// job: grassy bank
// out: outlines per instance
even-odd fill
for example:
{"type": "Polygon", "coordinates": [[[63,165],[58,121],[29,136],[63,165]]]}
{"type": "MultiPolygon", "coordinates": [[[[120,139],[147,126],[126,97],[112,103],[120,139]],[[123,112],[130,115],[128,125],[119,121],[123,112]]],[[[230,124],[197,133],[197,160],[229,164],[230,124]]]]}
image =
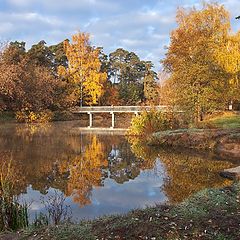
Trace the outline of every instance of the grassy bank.
{"type": "Polygon", "coordinates": [[[196,126],[189,128],[172,130],[158,131],[153,133],[147,136],[147,141],[149,145],[159,146],[174,147],[179,148],[194,149],[200,151],[211,151],[219,157],[227,159],[240,159],[240,115],[237,113],[223,113],[214,117],[210,117],[196,126]]]}
{"type": "Polygon", "coordinates": [[[152,135],[148,137],[147,142],[148,145],[178,148],[190,149],[194,149],[199,152],[206,151],[214,153],[218,158],[226,159],[239,160],[240,158],[240,129],[181,129],[177,130],[171,130],[153,133],[152,135]]]}
{"type": "MultiPolygon", "coordinates": [[[[141,210],[135,210],[125,215],[118,215],[105,217],[91,221],[83,221],[78,224],[64,224],[57,226],[48,226],[35,229],[30,229],[20,234],[12,234],[12,239],[59,240],[82,239],[86,240],[95,239],[174,239],[211,239],[220,240],[229,239],[236,240],[240,238],[240,184],[237,183],[230,187],[222,189],[206,189],[196,194],[182,203],[175,206],[162,205],[141,210]]],[[[2,235],[0,239],[7,239],[6,236],[2,235]]]]}
{"type": "Polygon", "coordinates": [[[220,114],[218,114],[215,116],[210,116],[200,124],[203,128],[209,128],[228,129],[235,129],[239,128],[240,130],[240,113],[238,112],[224,112],[220,114]]]}

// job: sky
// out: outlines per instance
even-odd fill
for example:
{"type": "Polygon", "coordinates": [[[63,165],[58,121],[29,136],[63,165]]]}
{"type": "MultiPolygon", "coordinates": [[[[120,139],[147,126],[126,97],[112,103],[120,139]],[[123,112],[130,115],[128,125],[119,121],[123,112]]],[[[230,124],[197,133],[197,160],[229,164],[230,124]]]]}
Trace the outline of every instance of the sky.
{"type": "MultiPolygon", "coordinates": [[[[68,38],[78,31],[90,32],[91,36],[91,41],[94,46],[103,46],[104,52],[108,54],[120,47],[138,54],[142,60],[149,60],[153,62],[157,71],[160,67],[159,61],[163,58],[170,39],[169,37],[172,30],[176,27],[175,16],[177,7],[187,7],[198,6],[203,1],[191,0],[0,0],[0,41],[25,41],[28,47],[42,40],[46,41],[48,45],[56,44],[68,38]]],[[[240,0],[218,0],[217,2],[223,4],[230,11],[232,20],[232,26],[235,32],[240,28],[240,20],[233,19],[240,14],[240,0]]]]}

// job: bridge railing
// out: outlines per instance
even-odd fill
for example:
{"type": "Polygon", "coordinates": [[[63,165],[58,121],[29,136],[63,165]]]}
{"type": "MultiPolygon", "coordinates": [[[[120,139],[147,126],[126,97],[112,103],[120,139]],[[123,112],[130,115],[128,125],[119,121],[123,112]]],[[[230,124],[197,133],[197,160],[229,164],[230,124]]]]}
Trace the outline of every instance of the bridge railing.
{"type": "Polygon", "coordinates": [[[167,110],[167,106],[161,105],[157,106],[101,106],[83,107],[74,107],[76,108],[72,109],[72,112],[76,113],[95,112],[135,112],[148,111],[152,109],[155,109],[161,111],[167,110]]]}

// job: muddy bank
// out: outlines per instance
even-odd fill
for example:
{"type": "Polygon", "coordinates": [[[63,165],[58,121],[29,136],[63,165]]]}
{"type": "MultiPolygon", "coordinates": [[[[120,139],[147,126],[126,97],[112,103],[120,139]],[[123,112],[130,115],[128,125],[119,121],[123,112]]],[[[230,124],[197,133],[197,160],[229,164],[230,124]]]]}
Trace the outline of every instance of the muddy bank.
{"type": "Polygon", "coordinates": [[[153,134],[148,140],[148,144],[152,146],[167,146],[181,148],[186,148],[195,149],[200,151],[204,150],[205,151],[211,151],[220,158],[227,159],[236,160],[240,162],[240,129],[230,130],[206,129],[178,129],[180,130],[158,132],[153,134]]]}
{"type": "Polygon", "coordinates": [[[220,172],[220,176],[224,177],[225,178],[232,179],[230,180],[235,180],[239,181],[240,179],[240,166],[237,167],[228,169],[223,170],[225,171],[220,172]]]}

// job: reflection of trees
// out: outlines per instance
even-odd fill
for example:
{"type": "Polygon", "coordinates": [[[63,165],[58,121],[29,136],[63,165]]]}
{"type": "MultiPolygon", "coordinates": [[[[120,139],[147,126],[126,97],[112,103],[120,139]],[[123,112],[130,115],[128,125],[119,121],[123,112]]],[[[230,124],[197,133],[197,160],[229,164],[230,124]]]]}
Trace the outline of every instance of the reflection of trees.
{"type": "Polygon", "coordinates": [[[82,206],[91,202],[91,192],[94,187],[103,186],[105,177],[110,177],[118,183],[123,183],[138,176],[141,170],[154,168],[156,158],[160,158],[165,167],[168,177],[165,181],[163,188],[171,202],[178,202],[192,193],[208,186],[213,186],[224,185],[226,182],[218,176],[218,170],[232,166],[227,162],[222,162],[212,161],[208,158],[193,155],[162,150],[146,146],[136,139],[131,139],[131,148],[127,141],[121,136],[98,135],[84,134],[72,131],[73,123],[56,123],[52,125],[26,125],[0,126],[0,168],[8,159],[12,159],[12,166],[14,174],[14,183],[16,195],[26,191],[28,186],[32,185],[33,189],[37,190],[44,194],[52,187],[63,191],[66,195],[70,196],[82,206]]]}
{"type": "Polygon", "coordinates": [[[220,177],[219,172],[225,168],[229,168],[233,165],[229,162],[219,161],[214,161],[206,157],[194,155],[189,155],[185,153],[179,152],[174,152],[164,151],[159,154],[160,159],[165,165],[166,170],[169,177],[165,182],[163,187],[168,197],[171,202],[179,202],[183,200],[190,195],[205,188],[210,187],[219,187],[229,185],[230,181],[220,177]]]}
{"type": "Polygon", "coordinates": [[[137,176],[140,172],[137,161],[123,137],[119,136],[99,136],[87,134],[82,135],[73,131],[71,124],[64,123],[63,125],[59,124],[47,125],[26,125],[0,126],[0,154],[8,150],[8,157],[12,155],[14,171],[16,174],[17,185],[16,190],[18,194],[26,191],[27,186],[32,185],[32,188],[39,191],[44,194],[52,187],[61,190],[68,196],[72,195],[74,200],[81,205],[90,203],[91,192],[93,188],[103,185],[105,179],[108,175],[107,168],[109,164],[109,176],[121,183],[137,176]],[[121,151],[121,159],[108,159],[108,157],[113,145],[121,151]],[[127,174],[123,174],[124,170],[127,174]]]}
{"type": "Polygon", "coordinates": [[[82,205],[90,204],[90,199],[92,187],[102,186],[103,169],[107,167],[108,164],[103,147],[103,144],[98,140],[96,136],[92,136],[90,144],[86,146],[85,152],[73,158],[66,164],[64,164],[65,162],[60,163],[60,168],[62,172],[69,171],[69,179],[67,183],[67,187],[66,192],[67,195],[73,195],[74,202],[78,202],[82,205]]]}
{"type": "Polygon", "coordinates": [[[158,149],[147,146],[143,141],[136,138],[132,138],[128,141],[130,141],[132,145],[131,147],[134,153],[139,157],[145,159],[145,161],[142,166],[142,168],[152,168],[154,164],[154,160],[158,157],[164,165],[166,172],[167,177],[162,188],[165,192],[168,197],[170,202],[173,203],[180,202],[192,194],[205,188],[210,187],[218,187],[227,185],[231,182],[227,180],[220,177],[219,172],[224,169],[232,167],[232,163],[225,161],[217,161],[212,159],[208,156],[203,156],[187,152],[181,151],[173,151],[173,149],[158,149]]]}
{"type": "Polygon", "coordinates": [[[136,156],[137,157],[142,160],[141,163],[141,169],[151,169],[154,167],[156,159],[158,156],[159,151],[158,149],[154,147],[150,147],[145,144],[144,143],[144,139],[143,141],[136,137],[128,137],[128,141],[131,145],[131,149],[132,151],[136,156]]]}
{"type": "Polygon", "coordinates": [[[123,183],[132,179],[136,178],[139,175],[140,171],[140,162],[129,148],[129,144],[125,141],[124,141],[117,145],[112,145],[112,150],[111,150],[108,158],[109,162],[109,166],[110,178],[114,179],[117,183],[123,183]]]}

